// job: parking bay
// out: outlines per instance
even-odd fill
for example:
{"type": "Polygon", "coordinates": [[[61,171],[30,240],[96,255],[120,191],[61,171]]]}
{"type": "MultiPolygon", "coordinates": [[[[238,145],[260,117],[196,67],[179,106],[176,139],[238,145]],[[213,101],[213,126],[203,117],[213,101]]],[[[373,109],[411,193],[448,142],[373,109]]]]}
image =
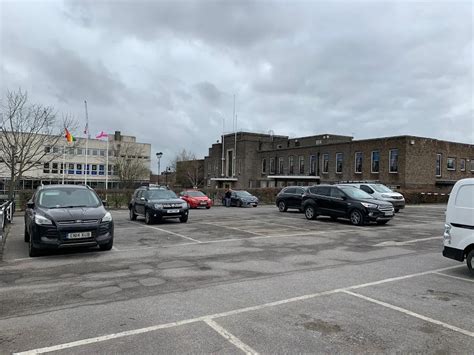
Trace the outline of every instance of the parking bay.
{"type": "Polygon", "coordinates": [[[344,221],[336,222],[323,218],[310,222],[297,212],[280,213],[274,206],[260,206],[256,208],[213,208],[209,210],[192,210],[188,224],[174,221],[148,226],[141,220],[130,222],[126,211],[114,211],[116,231],[114,249],[109,252],[87,251],[56,253],[33,259],[27,257],[26,244],[22,242],[21,218],[16,218],[4,252],[4,261],[0,266],[0,298],[2,306],[0,316],[0,349],[9,352],[37,349],[73,353],[108,352],[158,352],[167,353],[200,352],[381,352],[433,352],[464,353],[472,351],[474,338],[471,316],[473,309],[473,278],[468,275],[465,265],[443,258],[440,253],[445,205],[407,207],[385,226],[355,227],[344,221]]]}

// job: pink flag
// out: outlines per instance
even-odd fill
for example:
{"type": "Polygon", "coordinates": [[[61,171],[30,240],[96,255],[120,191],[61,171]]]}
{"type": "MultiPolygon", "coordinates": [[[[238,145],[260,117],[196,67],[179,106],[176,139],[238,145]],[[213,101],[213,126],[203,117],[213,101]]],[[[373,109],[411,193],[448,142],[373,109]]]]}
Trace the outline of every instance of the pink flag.
{"type": "Polygon", "coordinates": [[[101,131],[96,137],[96,139],[106,138],[109,136],[103,131],[101,131]]]}

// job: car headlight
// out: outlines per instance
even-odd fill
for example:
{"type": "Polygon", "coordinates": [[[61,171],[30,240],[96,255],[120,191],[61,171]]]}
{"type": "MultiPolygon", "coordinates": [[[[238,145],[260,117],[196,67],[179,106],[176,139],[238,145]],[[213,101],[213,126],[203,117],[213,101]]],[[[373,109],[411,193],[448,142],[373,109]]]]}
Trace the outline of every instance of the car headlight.
{"type": "Polygon", "coordinates": [[[188,205],[185,201],[182,205],[182,208],[188,208],[188,205]]]}
{"type": "Polygon", "coordinates": [[[35,223],[38,225],[52,225],[52,221],[49,219],[40,215],[36,214],[35,217],[35,223]]]}
{"type": "Polygon", "coordinates": [[[376,204],[361,202],[362,205],[367,208],[371,208],[376,209],[378,206],[376,204]]]}
{"type": "Polygon", "coordinates": [[[163,209],[163,204],[154,204],[154,208],[157,209],[163,209]]]}
{"type": "Polygon", "coordinates": [[[386,194],[382,194],[381,197],[384,198],[392,198],[392,196],[386,194]]]}
{"type": "Polygon", "coordinates": [[[112,220],[112,216],[110,212],[107,212],[102,219],[101,222],[111,222],[112,220]]]}

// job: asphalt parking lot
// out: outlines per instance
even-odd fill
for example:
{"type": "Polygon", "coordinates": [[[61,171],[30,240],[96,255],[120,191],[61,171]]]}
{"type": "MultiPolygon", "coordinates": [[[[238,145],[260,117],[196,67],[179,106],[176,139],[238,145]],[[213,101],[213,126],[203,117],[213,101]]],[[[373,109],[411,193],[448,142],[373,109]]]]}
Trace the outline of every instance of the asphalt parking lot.
{"type": "Polygon", "coordinates": [[[308,222],[301,213],[280,213],[275,206],[260,206],[256,208],[233,208],[215,207],[208,210],[192,210],[187,224],[174,221],[149,226],[141,219],[131,223],[127,211],[114,211],[115,228],[115,247],[109,252],[85,250],[28,258],[21,216],[16,217],[6,244],[3,261],[0,265],[0,353],[35,352],[47,352],[83,354],[98,353],[291,353],[473,353],[474,345],[474,279],[468,273],[466,265],[441,257],[445,205],[406,206],[407,207],[385,226],[373,225],[358,228],[343,221],[335,222],[323,217],[308,222]]]}

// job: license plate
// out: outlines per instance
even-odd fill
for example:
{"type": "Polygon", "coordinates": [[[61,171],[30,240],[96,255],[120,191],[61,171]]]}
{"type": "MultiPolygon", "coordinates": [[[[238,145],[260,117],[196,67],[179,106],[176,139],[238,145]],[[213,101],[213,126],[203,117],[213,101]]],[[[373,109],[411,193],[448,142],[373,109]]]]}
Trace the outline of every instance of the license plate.
{"type": "Polygon", "coordinates": [[[168,210],[167,213],[179,213],[179,210],[168,210]]]}
{"type": "Polygon", "coordinates": [[[92,236],[91,232],[76,232],[72,233],[68,233],[67,238],[69,239],[73,239],[90,238],[92,236]]]}
{"type": "Polygon", "coordinates": [[[385,212],[385,216],[393,216],[393,212],[385,212]]]}
{"type": "Polygon", "coordinates": [[[208,203],[204,202],[200,202],[201,205],[206,205],[208,203]]]}

